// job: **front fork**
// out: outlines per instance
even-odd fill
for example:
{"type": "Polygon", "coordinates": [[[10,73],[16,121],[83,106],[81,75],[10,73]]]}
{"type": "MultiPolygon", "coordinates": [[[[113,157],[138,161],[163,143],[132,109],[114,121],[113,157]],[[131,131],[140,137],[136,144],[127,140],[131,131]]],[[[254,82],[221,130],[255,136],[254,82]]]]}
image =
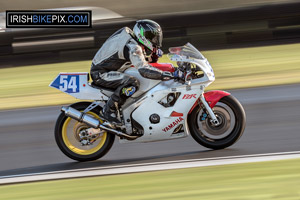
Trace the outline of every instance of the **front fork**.
{"type": "Polygon", "coordinates": [[[210,120],[211,123],[215,126],[221,125],[220,124],[220,123],[213,111],[211,107],[209,105],[205,99],[203,94],[201,94],[200,99],[203,105],[207,111],[211,119],[210,120]]]}

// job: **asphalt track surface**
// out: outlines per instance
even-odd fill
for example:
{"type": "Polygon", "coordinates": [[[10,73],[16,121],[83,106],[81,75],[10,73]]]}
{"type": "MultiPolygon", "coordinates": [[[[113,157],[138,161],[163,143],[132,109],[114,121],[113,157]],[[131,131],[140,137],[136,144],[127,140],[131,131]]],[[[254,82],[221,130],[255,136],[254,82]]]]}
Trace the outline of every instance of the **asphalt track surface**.
{"type": "Polygon", "coordinates": [[[266,153],[287,152],[300,150],[300,85],[290,85],[286,86],[280,86],[229,91],[240,100],[245,109],[247,117],[247,125],[243,136],[236,144],[224,150],[212,151],[201,146],[190,137],[182,139],[172,140],[160,142],[135,144],[119,144],[117,139],[109,153],[101,159],[93,162],[83,163],[76,162],[70,159],[60,152],[55,142],[53,131],[56,119],[59,114],[59,107],[50,107],[4,111],[0,111],[0,177],[4,176],[31,173],[36,173],[63,170],[78,169],[94,167],[106,167],[119,165],[190,159],[210,158],[228,156],[246,155],[266,153]]]}

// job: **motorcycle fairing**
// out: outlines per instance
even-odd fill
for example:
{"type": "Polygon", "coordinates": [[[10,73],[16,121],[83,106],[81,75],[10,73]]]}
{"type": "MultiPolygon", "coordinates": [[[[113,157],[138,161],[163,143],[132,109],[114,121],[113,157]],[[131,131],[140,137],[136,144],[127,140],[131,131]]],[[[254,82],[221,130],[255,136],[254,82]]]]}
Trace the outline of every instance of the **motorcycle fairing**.
{"type": "Polygon", "coordinates": [[[175,72],[175,69],[173,65],[169,63],[150,63],[150,65],[163,71],[175,72]]]}
{"type": "MultiPolygon", "coordinates": [[[[137,102],[138,106],[134,104],[128,107],[123,110],[124,120],[125,122],[130,121],[130,116],[143,127],[144,131],[144,135],[143,136],[132,141],[124,140],[120,140],[121,143],[138,142],[148,142],[165,140],[186,137],[189,133],[187,122],[188,113],[190,109],[203,92],[203,82],[194,83],[189,86],[170,80],[162,82],[152,89],[145,94],[141,102],[137,102]],[[170,107],[165,107],[158,102],[171,92],[176,92],[181,93],[174,105],[170,107]],[[160,123],[150,123],[150,116],[154,114],[159,115],[160,119],[160,123]],[[183,125],[183,130],[173,135],[174,130],[180,125],[183,125]],[[172,115],[173,112],[180,113],[180,116],[176,115],[172,115]],[[134,111],[133,107],[137,107],[134,111]],[[133,113],[130,115],[131,111],[133,113]],[[176,87],[176,91],[174,90],[176,87]]],[[[131,123],[128,123],[126,127],[128,127],[127,131],[130,131],[131,123]]]]}
{"type": "MultiPolygon", "coordinates": [[[[126,132],[129,135],[132,131],[132,123],[131,119],[133,119],[142,126],[144,130],[144,135],[132,141],[120,139],[121,143],[132,142],[150,142],[184,137],[189,134],[189,129],[187,123],[187,117],[190,110],[203,92],[205,88],[215,80],[215,77],[212,68],[206,58],[202,57],[190,57],[186,55],[181,56],[180,54],[171,54],[170,60],[182,63],[185,62],[193,64],[201,68],[204,74],[204,76],[194,79],[188,81],[184,84],[176,82],[173,80],[165,81],[146,79],[140,75],[137,69],[133,68],[126,69],[125,73],[135,77],[140,81],[140,89],[132,95],[130,100],[134,100],[132,104],[122,108],[122,112],[125,124],[126,132]],[[166,107],[158,103],[170,93],[175,93],[175,92],[180,94],[175,104],[170,107],[166,107]],[[160,122],[152,124],[149,118],[152,114],[158,114],[160,117],[160,122]],[[173,135],[175,129],[180,128],[179,125],[183,126],[184,129],[173,135]],[[177,113],[182,113],[182,116],[170,116],[173,111],[177,113]]],[[[104,101],[108,99],[106,90],[98,89],[91,87],[88,82],[87,73],[80,74],[72,73],[71,74],[65,73],[62,78],[58,77],[50,85],[79,99],[104,101]],[[77,84],[77,78],[73,78],[71,82],[72,77],[78,75],[79,81],[78,85],[79,91],[76,90],[75,83],[77,84]],[[71,94],[67,89],[72,89],[71,94]],[[66,75],[71,77],[66,77],[66,75]]],[[[189,53],[190,51],[184,52],[189,53]]]]}

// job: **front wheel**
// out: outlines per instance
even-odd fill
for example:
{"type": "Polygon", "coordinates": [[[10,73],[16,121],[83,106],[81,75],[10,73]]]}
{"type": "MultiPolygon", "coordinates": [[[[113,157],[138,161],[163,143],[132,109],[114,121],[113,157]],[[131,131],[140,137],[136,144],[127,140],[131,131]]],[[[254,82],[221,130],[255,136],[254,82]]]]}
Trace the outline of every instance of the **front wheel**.
{"type": "MultiPolygon", "coordinates": [[[[109,151],[113,144],[115,137],[115,135],[104,132],[96,135],[90,136],[84,133],[86,129],[90,128],[87,124],[79,122],[67,116],[62,112],[59,116],[56,123],[55,132],[55,136],[56,142],[61,151],[67,156],[72,159],[83,162],[84,161],[90,161],[98,159],[103,156],[109,151]]],[[[76,103],[70,106],[76,109],[82,111],[90,105],[90,103],[80,102],[81,103],[76,103]]],[[[100,120],[101,121],[98,115],[100,111],[100,106],[86,113],[89,115],[100,120]]]]}
{"type": "Polygon", "coordinates": [[[198,143],[208,148],[215,149],[223,149],[232,145],[241,137],[243,133],[245,128],[246,120],[245,112],[242,106],[238,100],[231,95],[223,97],[212,109],[220,123],[218,126],[214,126],[210,121],[209,116],[198,106],[193,110],[188,119],[189,128],[192,136],[198,143]]]}

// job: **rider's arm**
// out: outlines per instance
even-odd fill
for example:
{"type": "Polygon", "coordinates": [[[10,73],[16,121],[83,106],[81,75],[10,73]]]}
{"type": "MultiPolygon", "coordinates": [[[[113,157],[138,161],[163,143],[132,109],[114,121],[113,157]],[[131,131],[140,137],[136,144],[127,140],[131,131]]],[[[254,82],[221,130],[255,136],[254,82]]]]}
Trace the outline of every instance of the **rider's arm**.
{"type": "Polygon", "coordinates": [[[129,58],[131,62],[138,70],[142,77],[151,79],[160,80],[168,80],[172,78],[173,77],[172,73],[168,72],[164,72],[148,64],[148,63],[145,59],[145,57],[140,46],[135,44],[127,44],[127,46],[129,50],[129,58]]]}
{"type": "Polygon", "coordinates": [[[153,52],[150,57],[150,62],[148,63],[157,63],[157,62],[159,58],[160,57],[153,52]]]}

